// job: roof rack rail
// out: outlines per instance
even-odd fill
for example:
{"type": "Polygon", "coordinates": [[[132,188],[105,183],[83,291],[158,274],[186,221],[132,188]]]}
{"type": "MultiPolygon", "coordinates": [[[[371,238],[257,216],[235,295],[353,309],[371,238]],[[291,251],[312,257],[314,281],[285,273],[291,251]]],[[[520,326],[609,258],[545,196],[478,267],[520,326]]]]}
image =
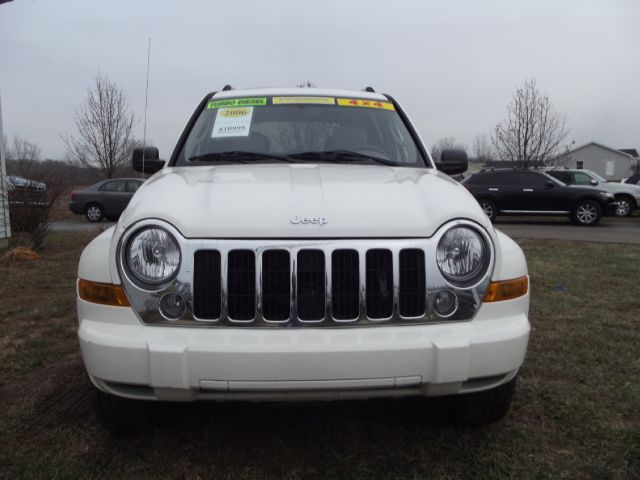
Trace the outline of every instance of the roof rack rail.
{"type": "Polygon", "coordinates": [[[233,90],[233,87],[230,85],[228,84],[223,87],[222,91],[226,91],[233,90]]]}
{"type": "Polygon", "coordinates": [[[373,87],[369,86],[367,86],[362,90],[366,92],[376,93],[373,87]]]}

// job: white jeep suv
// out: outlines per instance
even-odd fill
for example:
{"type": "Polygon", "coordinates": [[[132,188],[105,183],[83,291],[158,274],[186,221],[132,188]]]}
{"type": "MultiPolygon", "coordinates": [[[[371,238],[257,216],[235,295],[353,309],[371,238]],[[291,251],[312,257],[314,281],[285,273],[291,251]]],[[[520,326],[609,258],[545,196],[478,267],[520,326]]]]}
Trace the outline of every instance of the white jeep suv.
{"type": "Polygon", "coordinates": [[[77,300],[80,344],[86,369],[98,392],[98,404],[108,427],[118,433],[143,425],[150,401],[290,401],[412,396],[446,396],[454,418],[473,425],[498,421],[509,409],[529,338],[529,286],[526,262],[520,247],[494,228],[469,191],[447,176],[466,170],[465,152],[445,151],[439,164],[433,162],[403,110],[391,96],[365,91],[320,90],[316,88],[225,90],[207,95],[196,109],[166,166],[152,146],[134,151],[133,167],[154,174],[136,193],[116,225],[95,238],[83,251],[78,270],[77,300]]]}

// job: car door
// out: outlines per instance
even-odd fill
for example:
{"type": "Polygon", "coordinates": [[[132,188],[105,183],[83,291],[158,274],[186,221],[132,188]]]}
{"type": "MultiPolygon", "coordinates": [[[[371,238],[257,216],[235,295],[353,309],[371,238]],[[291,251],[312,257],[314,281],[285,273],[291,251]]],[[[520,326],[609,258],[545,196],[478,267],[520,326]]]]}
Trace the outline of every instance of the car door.
{"type": "Polygon", "coordinates": [[[125,209],[132,194],[127,191],[127,181],[121,179],[107,182],[100,188],[103,207],[106,215],[119,215],[125,209]]]}
{"type": "Polygon", "coordinates": [[[493,173],[491,185],[488,186],[488,190],[498,201],[498,206],[501,211],[516,211],[521,209],[520,202],[522,186],[522,182],[518,171],[501,171],[493,173]]]}
{"type": "Polygon", "coordinates": [[[564,212],[569,210],[569,199],[566,193],[566,188],[559,183],[554,182],[551,178],[539,172],[529,171],[521,171],[520,175],[522,179],[522,194],[521,201],[524,210],[539,212],[564,212]]]}

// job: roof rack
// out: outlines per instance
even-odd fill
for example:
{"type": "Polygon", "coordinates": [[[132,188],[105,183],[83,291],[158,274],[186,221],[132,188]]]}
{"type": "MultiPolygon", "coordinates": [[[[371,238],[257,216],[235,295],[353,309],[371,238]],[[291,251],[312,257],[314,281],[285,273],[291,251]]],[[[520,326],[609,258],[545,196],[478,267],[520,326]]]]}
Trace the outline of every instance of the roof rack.
{"type": "Polygon", "coordinates": [[[228,84],[223,87],[222,91],[228,91],[233,90],[233,87],[230,85],[228,84]]]}

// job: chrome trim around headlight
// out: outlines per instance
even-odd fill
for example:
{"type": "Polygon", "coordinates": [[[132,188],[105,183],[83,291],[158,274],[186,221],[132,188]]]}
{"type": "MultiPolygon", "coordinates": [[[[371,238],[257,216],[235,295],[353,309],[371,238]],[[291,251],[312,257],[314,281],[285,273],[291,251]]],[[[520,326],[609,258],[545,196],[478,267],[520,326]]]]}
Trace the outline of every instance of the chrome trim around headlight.
{"type": "Polygon", "coordinates": [[[154,220],[145,220],[128,229],[121,238],[117,249],[118,263],[122,274],[131,282],[146,291],[152,291],[161,289],[179,275],[182,265],[182,246],[179,238],[182,238],[179,232],[173,227],[165,222],[154,220]],[[130,265],[128,256],[131,245],[138,235],[147,230],[153,229],[163,230],[172,238],[178,248],[179,258],[177,267],[174,272],[165,278],[157,280],[146,279],[137,274],[132,266],[130,265]]]}
{"type": "Polygon", "coordinates": [[[492,265],[493,257],[492,245],[491,240],[486,231],[475,224],[471,222],[461,220],[447,224],[439,230],[440,234],[436,246],[436,260],[437,268],[445,279],[453,286],[459,288],[473,288],[487,278],[486,275],[492,265]],[[477,274],[472,272],[466,276],[457,278],[453,275],[445,273],[437,262],[438,248],[444,236],[457,228],[465,228],[477,234],[482,244],[482,248],[484,255],[482,259],[477,274]]]}

